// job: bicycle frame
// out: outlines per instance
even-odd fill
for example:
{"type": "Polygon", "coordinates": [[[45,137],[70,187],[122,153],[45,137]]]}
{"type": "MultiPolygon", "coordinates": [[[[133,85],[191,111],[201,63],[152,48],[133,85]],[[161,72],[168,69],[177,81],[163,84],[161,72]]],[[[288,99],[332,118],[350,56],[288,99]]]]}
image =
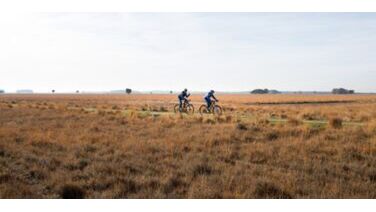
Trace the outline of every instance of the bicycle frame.
{"type": "Polygon", "coordinates": [[[217,101],[212,101],[209,109],[209,112],[213,113],[214,112],[214,108],[215,106],[217,101]]]}
{"type": "Polygon", "coordinates": [[[189,100],[185,99],[183,102],[182,107],[182,109],[186,109],[189,104],[190,100],[188,99],[189,100]]]}

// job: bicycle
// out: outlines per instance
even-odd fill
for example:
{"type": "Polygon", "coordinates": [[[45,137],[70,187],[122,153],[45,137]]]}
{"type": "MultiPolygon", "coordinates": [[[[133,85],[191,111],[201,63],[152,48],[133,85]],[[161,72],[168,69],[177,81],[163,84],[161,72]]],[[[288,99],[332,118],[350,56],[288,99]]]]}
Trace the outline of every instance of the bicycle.
{"type": "Polygon", "coordinates": [[[182,106],[182,107],[180,111],[180,106],[179,104],[175,104],[174,108],[174,112],[176,113],[180,112],[181,113],[193,114],[194,112],[194,107],[190,102],[190,100],[184,100],[182,106]]]}
{"type": "Polygon", "coordinates": [[[205,104],[201,105],[199,109],[199,111],[201,115],[206,114],[211,114],[218,115],[218,116],[222,114],[223,112],[223,111],[222,107],[216,104],[217,101],[212,101],[211,105],[210,106],[210,107],[208,112],[207,105],[205,104]]]}

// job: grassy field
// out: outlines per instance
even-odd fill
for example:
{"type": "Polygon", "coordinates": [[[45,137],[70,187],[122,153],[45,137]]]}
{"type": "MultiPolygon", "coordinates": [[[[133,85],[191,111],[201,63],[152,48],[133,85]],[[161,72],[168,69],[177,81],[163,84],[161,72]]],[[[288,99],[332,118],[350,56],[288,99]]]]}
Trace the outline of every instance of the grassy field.
{"type": "MultiPolygon", "coordinates": [[[[0,198],[67,198],[71,197],[86,198],[376,198],[376,95],[217,95],[225,112],[222,116],[173,114],[173,106],[178,99],[173,95],[99,95],[69,94],[0,95],[0,198]]],[[[196,109],[202,104],[202,96],[194,95],[192,99],[196,109]]]]}

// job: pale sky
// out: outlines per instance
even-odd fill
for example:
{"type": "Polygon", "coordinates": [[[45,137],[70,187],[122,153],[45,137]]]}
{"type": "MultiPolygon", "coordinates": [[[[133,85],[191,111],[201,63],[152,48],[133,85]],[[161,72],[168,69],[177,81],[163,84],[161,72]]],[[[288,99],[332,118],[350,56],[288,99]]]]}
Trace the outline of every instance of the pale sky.
{"type": "Polygon", "coordinates": [[[79,90],[90,91],[102,91],[129,88],[136,90],[181,90],[185,88],[196,91],[205,91],[211,89],[222,91],[245,91],[257,88],[265,88],[283,90],[310,90],[325,91],[337,87],[343,87],[362,92],[376,92],[376,13],[44,13],[42,14],[24,14],[0,15],[0,88],[10,92],[19,89],[32,89],[37,92],[47,92],[53,89],[62,92],[79,90]]]}

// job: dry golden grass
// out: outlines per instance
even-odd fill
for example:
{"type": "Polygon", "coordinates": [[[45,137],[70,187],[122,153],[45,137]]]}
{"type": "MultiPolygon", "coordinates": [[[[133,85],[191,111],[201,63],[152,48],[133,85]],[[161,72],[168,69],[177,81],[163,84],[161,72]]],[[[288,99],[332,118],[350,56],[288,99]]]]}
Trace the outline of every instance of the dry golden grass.
{"type": "MultiPolygon", "coordinates": [[[[345,96],[313,95],[218,95],[226,113],[221,117],[176,115],[171,113],[176,97],[171,95],[0,95],[0,198],[7,198],[376,198],[376,95],[351,95],[345,96]]],[[[201,102],[202,96],[192,96],[196,110],[201,102]]]]}

